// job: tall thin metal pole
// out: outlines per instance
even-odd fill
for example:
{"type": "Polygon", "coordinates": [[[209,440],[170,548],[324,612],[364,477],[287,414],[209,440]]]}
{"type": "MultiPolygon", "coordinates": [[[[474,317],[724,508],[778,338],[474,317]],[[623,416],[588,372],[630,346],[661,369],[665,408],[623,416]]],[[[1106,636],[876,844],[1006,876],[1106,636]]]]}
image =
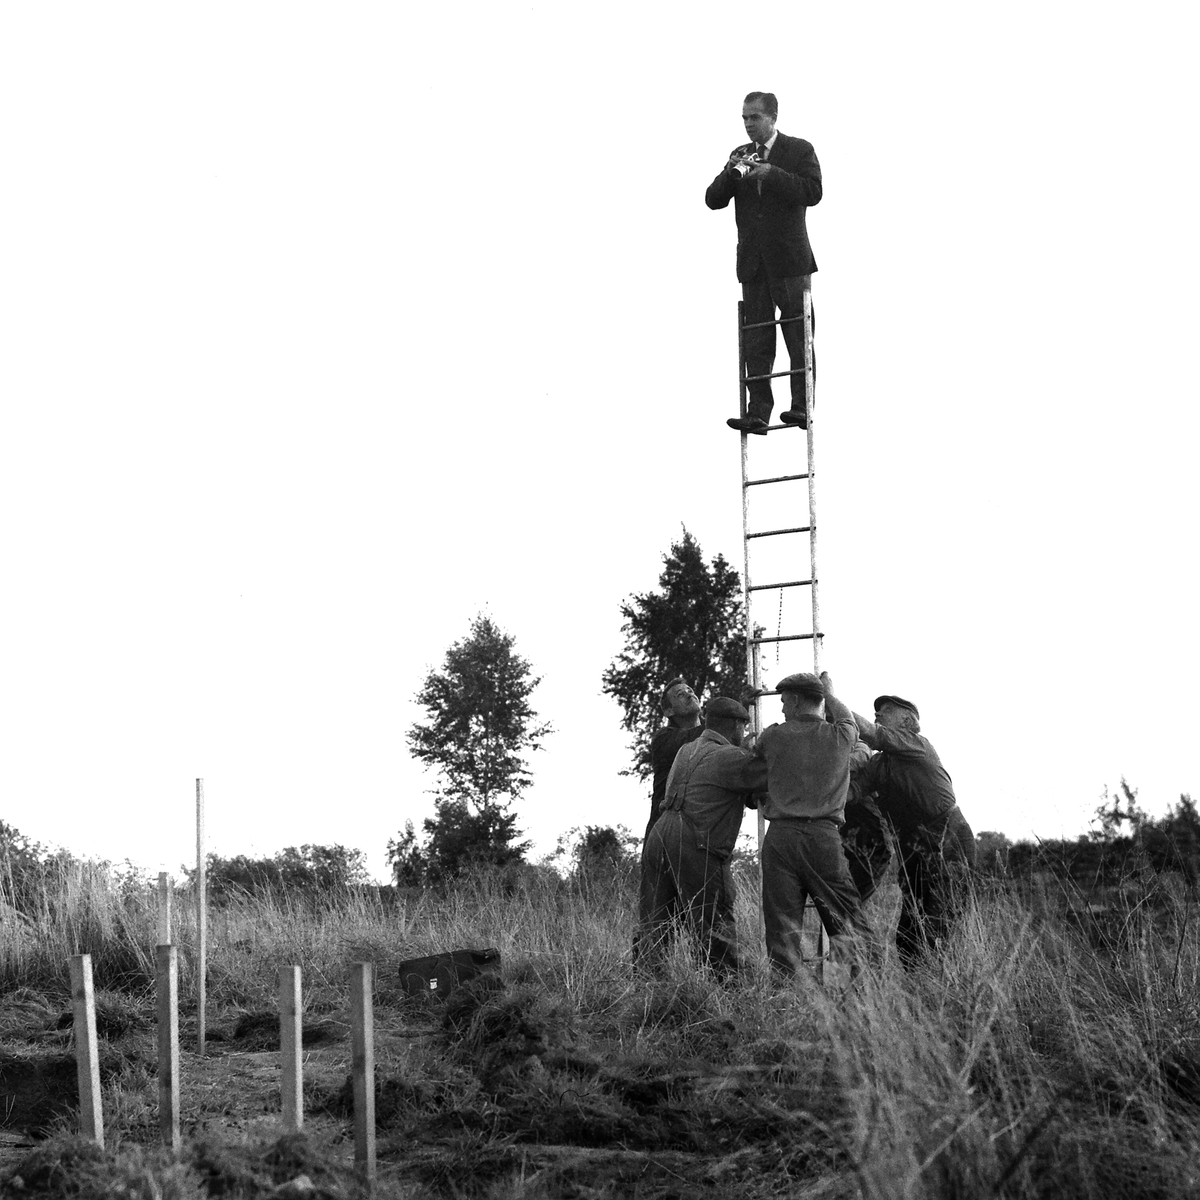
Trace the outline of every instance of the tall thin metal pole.
{"type": "Polygon", "coordinates": [[[196,778],[196,822],[197,878],[196,898],[197,908],[197,1053],[201,1056],[206,1055],[206,981],[207,935],[206,870],[204,814],[204,800],[203,779],[196,778]]]}

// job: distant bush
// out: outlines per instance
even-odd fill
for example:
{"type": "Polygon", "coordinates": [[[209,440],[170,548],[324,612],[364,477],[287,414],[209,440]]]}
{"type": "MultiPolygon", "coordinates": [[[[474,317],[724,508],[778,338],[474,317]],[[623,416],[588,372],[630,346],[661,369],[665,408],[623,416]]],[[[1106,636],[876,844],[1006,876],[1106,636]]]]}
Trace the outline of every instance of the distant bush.
{"type": "Polygon", "coordinates": [[[1200,882],[1200,812],[1188,793],[1160,819],[1152,819],[1137,805],[1137,791],[1122,778],[1119,790],[1111,796],[1106,788],[1095,816],[1095,829],[1074,839],[1055,839],[1010,843],[1000,834],[980,834],[980,869],[1025,880],[1040,872],[1052,872],[1083,888],[1112,887],[1142,876],[1178,873],[1192,886],[1200,882]],[[983,839],[998,839],[1007,844],[985,843],[983,839]]]}
{"type": "MultiPolygon", "coordinates": [[[[356,885],[369,882],[364,852],[339,845],[305,845],[288,847],[268,858],[256,858],[240,855],[227,858],[209,853],[206,862],[206,886],[211,901],[218,903],[240,895],[294,894],[320,896],[341,893],[356,885]]],[[[189,881],[195,882],[196,871],[186,870],[189,881]]]]}
{"type": "Polygon", "coordinates": [[[625,826],[587,826],[573,828],[559,838],[556,849],[549,861],[553,863],[565,861],[569,877],[586,888],[602,885],[624,885],[630,882],[639,861],[640,839],[625,826]]]}

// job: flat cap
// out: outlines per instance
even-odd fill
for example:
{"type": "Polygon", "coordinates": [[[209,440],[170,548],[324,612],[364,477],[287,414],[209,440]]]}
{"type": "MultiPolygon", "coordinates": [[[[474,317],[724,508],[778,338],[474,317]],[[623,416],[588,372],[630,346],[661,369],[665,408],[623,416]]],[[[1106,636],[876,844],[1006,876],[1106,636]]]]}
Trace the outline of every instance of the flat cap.
{"type": "Polygon", "coordinates": [[[731,698],[723,696],[719,696],[710,700],[706,707],[706,717],[732,718],[743,721],[750,721],[750,713],[742,704],[731,698]]]}
{"type": "Polygon", "coordinates": [[[812,699],[824,699],[825,691],[820,679],[816,674],[802,672],[789,675],[778,683],[776,690],[780,692],[796,692],[804,695],[812,699]]]}
{"type": "Polygon", "coordinates": [[[919,719],[919,712],[916,705],[910,701],[901,697],[894,695],[883,695],[876,698],[874,702],[874,708],[877,713],[884,705],[889,704],[904,708],[910,711],[919,719]]]}

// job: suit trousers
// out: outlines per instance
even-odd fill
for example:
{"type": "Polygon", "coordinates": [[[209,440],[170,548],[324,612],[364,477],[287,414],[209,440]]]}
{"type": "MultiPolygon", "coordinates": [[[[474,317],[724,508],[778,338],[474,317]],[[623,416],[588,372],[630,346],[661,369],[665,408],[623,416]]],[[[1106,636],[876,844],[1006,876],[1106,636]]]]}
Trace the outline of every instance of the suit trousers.
{"type": "MultiPolygon", "coordinates": [[[[862,911],[859,894],[849,868],[837,824],[831,820],[776,819],[771,821],[762,846],[763,906],[767,952],[774,972],[789,976],[795,974],[803,961],[801,931],[806,900],[811,895],[821,920],[831,939],[846,935],[861,942],[861,949],[872,950],[876,938],[862,911]]],[[[860,956],[857,947],[851,956],[860,956]]]]}
{"type": "MultiPolygon", "coordinates": [[[[746,325],[775,321],[777,308],[780,318],[803,317],[804,293],[810,289],[811,275],[777,279],[770,279],[761,265],[754,279],[743,283],[743,320],[746,325]]],[[[767,375],[773,371],[776,354],[776,325],[770,324],[759,328],[746,330],[742,336],[747,376],[767,375]]],[[[813,397],[806,397],[804,366],[804,332],[802,320],[793,320],[780,326],[789,355],[790,369],[801,373],[790,376],[791,407],[795,410],[807,409],[813,397]]],[[[763,379],[748,385],[748,413],[768,421],[773,407],[772,380],[763,379]]],[[[815,384],[815,351],[813,365],[815,384]]],[[[815,310],[812,323],[815,331],[815,310]]]]}
{"type": "Polygon", "coordinates": [[[738,972],[739,964],[733,909],[736,894],[727,856],[710,851],[704,836],[677,810],[661,814],[645,843],[642,856],[638,930],[635,939],[635,959],[638,966],[648,966],[661,959],[679,926],[687,927],[708,963],[718,975],[725,976],[738,972]]]}

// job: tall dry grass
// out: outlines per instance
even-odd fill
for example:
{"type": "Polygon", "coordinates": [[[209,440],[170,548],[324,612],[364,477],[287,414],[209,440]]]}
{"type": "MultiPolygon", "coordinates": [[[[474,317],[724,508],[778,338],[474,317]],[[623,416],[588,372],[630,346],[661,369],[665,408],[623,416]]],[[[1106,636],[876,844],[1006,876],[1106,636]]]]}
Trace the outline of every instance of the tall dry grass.
{"type": "MultiPolygon", "coordinates": [[[[573,884],[543,870],[479,876],[443,894],[363,891],[323,899],[242,896],[211,913],[208,994],[214,1009],[273,1006],[277,966],[298,962],[304,967],[306,1004],[317,1011],[344,1005],[346,965],[362,958],[377,963],[380,1009],[400,1000],[394,967],[400,959],[460,946],[497,946],[525,1021],[554,1033],[570,1052],[627,1077],[675,1079],[690,1126],[669,1136],[719,1146],[727,1166],[767,1135],[798,1150],[771,1160],[786,1194],[893,1196],[1200,1197],[1200,948],[1193,896],[1180,885],[1158,881],[1122,906],[1091,915],[1046,892],[1026,899],[1008,885],[982,883],[964,898],[963,914],[941,956],[907,972],[893,962],[843,993],[806,977],[783,989],[769,978],[759,938],[753,870],[742,871],[738,916],[752,971],[744,985],[723,989],[678,946],[664,980],[641,980],[628,967],[634,897],[628,877],[573,884]]],[[[101,988],[134,991],[150,986],[156,915],[152,890],[121,885],[102,870],[76,864],[48,889],[23,928],[0,925],[0,995],[22,986],[65,995],[67,956],[90,952],[101,988]]],[[[194,990],[194,913],[185,893],[176,900],[182,996],[194,990]]],[[[445,1093],[453,1076],[430,1050],[410,1067],[417,1092],[422,1070],[445,1093]]],[[[767,1195],[713,1166],[714,1194],[767,1195]]],[[[520,1108],[556,1091],[543,1076],[525,1085],[514,1075],[520,1108]]],[[[619,1121],[616,1101],[588,1119],[619,1121]]],[[[466,1105],[480,1088],[476,1078],[456,1101],[466,1105]]]]}

